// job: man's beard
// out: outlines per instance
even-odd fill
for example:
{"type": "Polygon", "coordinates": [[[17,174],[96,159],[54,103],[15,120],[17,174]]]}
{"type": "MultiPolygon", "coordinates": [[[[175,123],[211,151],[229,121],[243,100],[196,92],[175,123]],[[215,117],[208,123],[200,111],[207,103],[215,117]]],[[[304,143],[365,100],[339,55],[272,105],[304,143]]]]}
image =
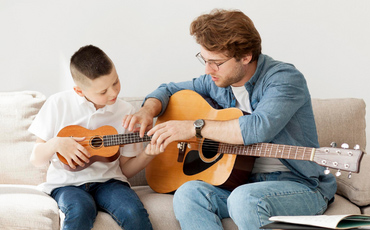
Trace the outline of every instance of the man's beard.
{"type": "Polygon", "coordinates": [[[231,85],[241,81],[245,76],[245,72],[243,68],[243,65],[239,64],[241,65],[236,65],[233,72],[230,74],[232,74],[231,76],[220,78],[223,79],[225,80],[219,84],[216,84],[218,87],[225,88],[231,85]]]}

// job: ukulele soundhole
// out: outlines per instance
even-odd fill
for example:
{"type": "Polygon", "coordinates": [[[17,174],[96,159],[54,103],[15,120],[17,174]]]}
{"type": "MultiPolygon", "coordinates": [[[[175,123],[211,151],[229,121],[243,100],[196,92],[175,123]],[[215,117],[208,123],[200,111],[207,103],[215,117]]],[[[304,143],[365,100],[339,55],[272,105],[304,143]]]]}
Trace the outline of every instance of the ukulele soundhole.
{"type": "Polygon", "coordinates": [[[223,154],[221,154],[216,158],[212,160],[208,161],[206,161],[202,159],[200,153],[204,159],[211,159],[215,157],[218,153],[217,152],[219,144],[219,142],[216,142],[211,140],[205,139],[201,147],[201,153],[197,150],[193,150],[189,151],[185,158],[183,166],[183,171],[185,175],[194,175],[199,173],[207,169],[219,161],[223,156],[223,154]]]}
{"type": "Polygon", "coordinates": [[[90,141],[90,146],[94,149],[98,149],[102,147],[103,145],[103,141],[101,137],[97,136],[98,137],[93,137],[90,141]]]}

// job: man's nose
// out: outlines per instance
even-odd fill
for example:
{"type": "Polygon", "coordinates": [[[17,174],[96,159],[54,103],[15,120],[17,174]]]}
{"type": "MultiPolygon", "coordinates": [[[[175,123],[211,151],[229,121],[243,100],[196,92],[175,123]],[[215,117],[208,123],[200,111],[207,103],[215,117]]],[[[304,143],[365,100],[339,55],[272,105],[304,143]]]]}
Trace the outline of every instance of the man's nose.
{"type": "Polygon", "coordinates": [[[205,74],[212,74],[216,72],[208,62],[206,62],[205,67],[205,74]]]}

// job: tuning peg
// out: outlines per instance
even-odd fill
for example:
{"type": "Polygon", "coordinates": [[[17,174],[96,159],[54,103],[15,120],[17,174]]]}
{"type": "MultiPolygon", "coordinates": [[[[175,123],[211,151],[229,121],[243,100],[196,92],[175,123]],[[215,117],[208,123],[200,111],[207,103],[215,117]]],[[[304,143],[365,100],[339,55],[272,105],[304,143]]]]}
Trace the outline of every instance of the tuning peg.
{"type": "Polygon", "coordinates": [[[344,143],[340,146],[344,149],[348,149],[349,147],[350,146],[346,143],[344,143]]]}
{"type": "Polygon", "coordinates": [[[327,175],[330,173],[329,167],[326,167],[325,171],[324,169],[324,174],[327,175]]]}
{"type": "Polygon", "coordinates": [[[348,175],[349,180],[352,176],[352,172],[349,172],[348,175]]]}
{"type": "Polygon", "coordinates": [[[332,148],[336,148],[337,145],[336,142],[333,142],[330,144],[332,148]]]}
{"type": "Polygon", "coordinates": [[[354,147],[355,150],[360,150],[360,147],[357,143],[354,147]]]}
{"type": "Polygon", "coordinates": [[[334,174],[338,177],[341,176],[341,172],[339,168],[338,171],[334,174]]]}

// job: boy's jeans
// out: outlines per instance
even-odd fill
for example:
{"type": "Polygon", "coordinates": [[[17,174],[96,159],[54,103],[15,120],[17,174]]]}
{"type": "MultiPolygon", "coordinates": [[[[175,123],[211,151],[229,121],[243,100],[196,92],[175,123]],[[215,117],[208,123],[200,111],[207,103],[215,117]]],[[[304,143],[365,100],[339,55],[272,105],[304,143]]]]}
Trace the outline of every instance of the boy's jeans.
{"type": "Polygon", "coordinates": [[[58,188],[52,191],[51,195],[57,202],[60,209],[65,215],[65,219],[63,225],[63,230],[71,229],[75,230],[92,229],[98,210],[101,210],[110,214],[114,220],[118,223],[118,225],[127,230],[140,229],[152,229],[152,227],[146,210],[135,192],[131,189],[127,183],[112,179],[103,183],[89,183],[79,186],[69,186],[58,188]]]}
{"type": "Polygon", "coordinates": [[[271,216],[284,215],[310,215],[321,214],[327,209],[327,200],[323,198],[320,192],[311,190],[303,184],[292,181],[279,181],[279,178],[283,178],[285,173],[291,172],[276,172],[272,173],[256,174],[252,176],[251,181],[257,183],[251,183],[240,186],[232,192],[222,189],[201,181],[190,181],[181,186],[176,192],[174,198],[174,209],[177,220],[178,219],[183,230],[205,230],[207,229],[212,230],[223,229],[221,219],[231,217],[240,230],[257,230],[262,226],[272,222],[267,219],[271,216]]]}

